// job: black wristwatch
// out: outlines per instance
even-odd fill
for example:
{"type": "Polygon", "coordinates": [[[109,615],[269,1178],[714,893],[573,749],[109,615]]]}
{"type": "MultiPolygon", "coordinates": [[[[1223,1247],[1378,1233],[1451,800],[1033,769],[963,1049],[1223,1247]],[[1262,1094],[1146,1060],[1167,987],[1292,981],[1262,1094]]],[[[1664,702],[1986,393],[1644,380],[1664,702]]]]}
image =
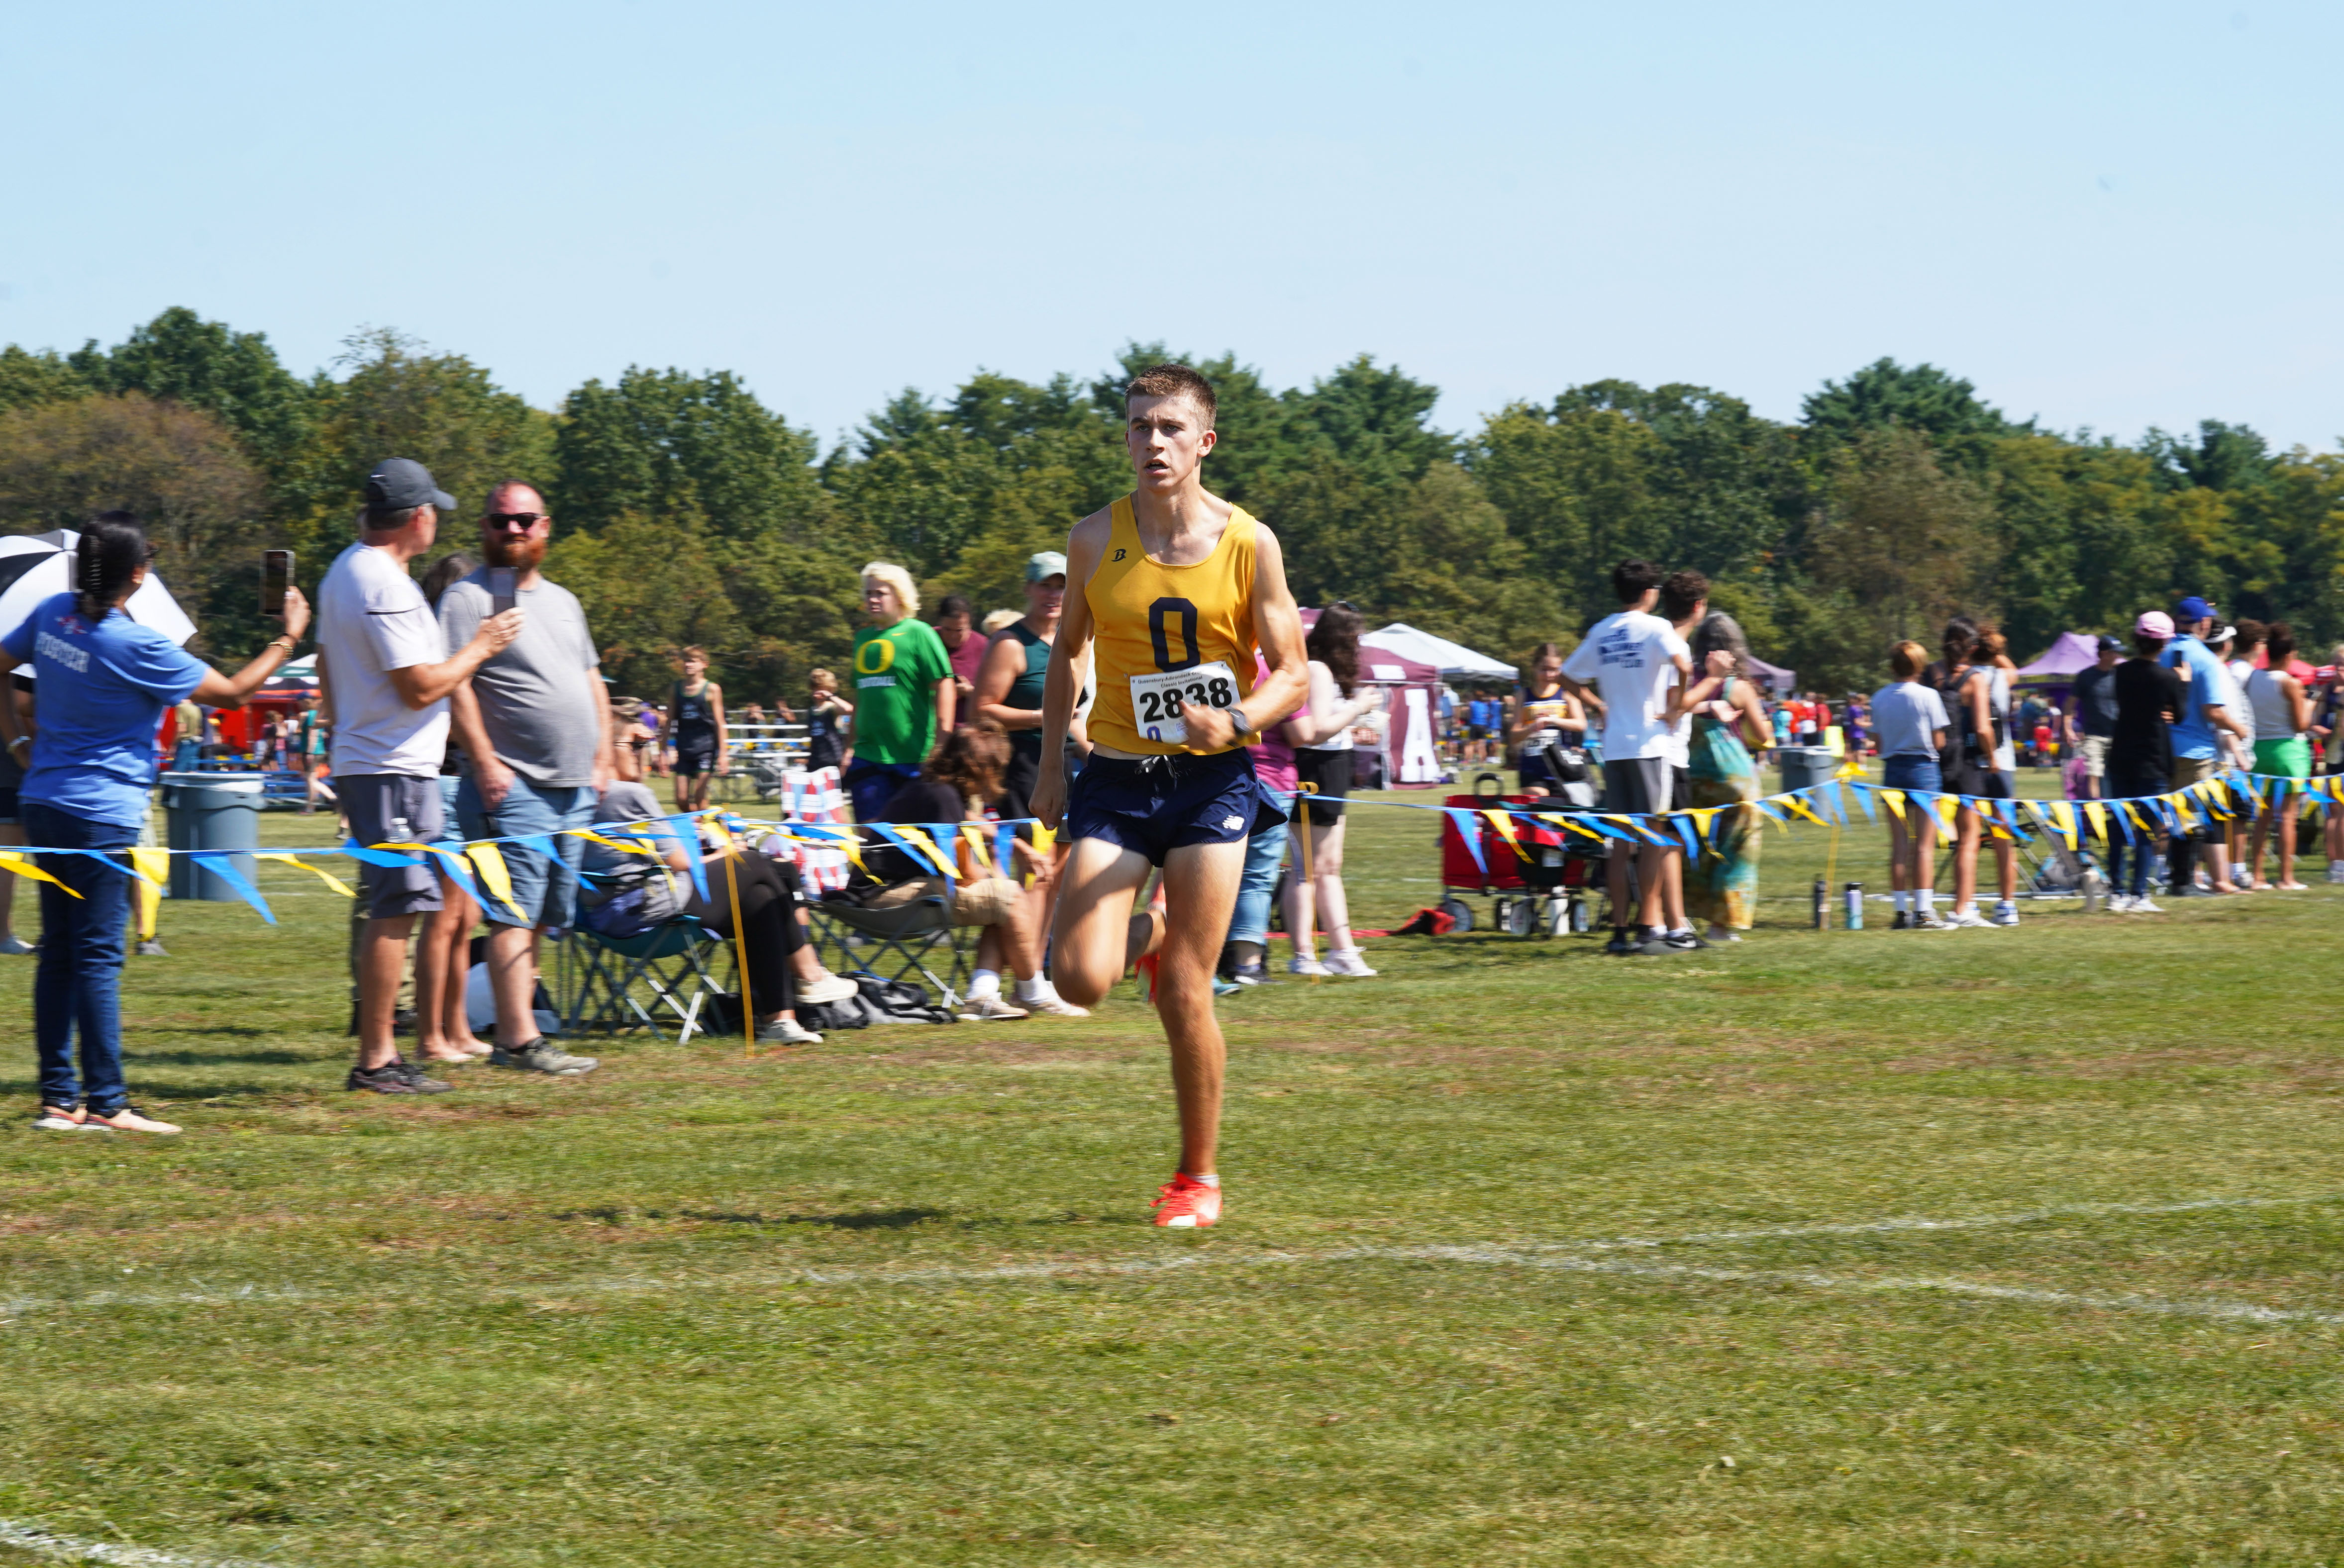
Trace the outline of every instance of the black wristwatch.
{"type": "Polygon", "coordinates": [[[1255,728],[1240,706],[1231,705],[1223,709],[1233,724],[1236,735],[1240,738],[1253,732],[1255,728]]]}

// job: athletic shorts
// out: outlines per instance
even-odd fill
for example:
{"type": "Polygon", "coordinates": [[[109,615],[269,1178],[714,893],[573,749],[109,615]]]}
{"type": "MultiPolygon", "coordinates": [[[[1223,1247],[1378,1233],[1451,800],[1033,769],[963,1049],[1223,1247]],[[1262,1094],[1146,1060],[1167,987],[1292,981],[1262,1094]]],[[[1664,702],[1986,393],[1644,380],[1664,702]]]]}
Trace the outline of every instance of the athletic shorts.
{"type": "Polygon", "coordinates": [[[2100,780],[2106,777],[2107,755],[2113,737],[2086,733],[2080,739],[2078,752],[2084,762],[2086,777],[2100,780]]]}
{"type": "Polygon", "coordinates": [[[705,749],[678,749],[673,769],[678,775],[693,776],[712,772],[714,751],[712,747],[705,749]]]}
{"type": "Polygon", "coordinates": [[[2254,752],[2257,773],[2294,778],[2309,777],[2311,762],[2311,748],[2308,738],[2297,736],[2254,742],[2254,752]]]}
{"type": "MultiPolygon", "coordinates": [[[[395,774],[336,775],[332,782],[356,843],[369,847],[382,843],[431,843],[440,839],[445,817],[439,778],[395,774]]],[[[404,866],[365,864],[362,895],[369,918],[385,918],[436,911],[442,907],[439,873],[430,863],[404,866]]]]}
{"type": "Polygon", "coordinates": [[[1065,821],[1068,839],[1100,839],[1146,857],[1160,867],[1171,851],[1191,846],[1241,842],[1252,832],[1283,819],[1283,809],[1258,780],[1250,750],[1240,747],[1208,757],[1183,754],[1129,759],[1095,753],[1070,788],[1065,821]]]}
{"type": "Polygon", "coordinates": [[[1689,809],[1693,806],[1692,779],[1688,767],[1672,767],[1672,809],[1680,810],[1689,809]]]}
{"type": "Polygon", "coordinates": [[[2215,758],[2189,759],[2176,757],[2171,762],[2169,789],[2177,790],[2212,779],[2218,770],[2218,762],[2215,758]]]}
{"type": "Polygon", "coordinates": [[[1300,820],[1306,813],[1311,826],[1330,826],[1342,819],[1346,797],[1353,780],[1353,750],[1298,747],[1293,749],[1298,785],[1316,786],[1315,792],[1297,792],[1292,819],[1300,820]]]}
{"type": "Polygon", "coordinates": [[[1671,762],[1665,756],[1605,761],[1602,765],[1603,783],[1602,810],[1608,813],[1645,814],[1670,810],[1674,781],[1671,762]]]}

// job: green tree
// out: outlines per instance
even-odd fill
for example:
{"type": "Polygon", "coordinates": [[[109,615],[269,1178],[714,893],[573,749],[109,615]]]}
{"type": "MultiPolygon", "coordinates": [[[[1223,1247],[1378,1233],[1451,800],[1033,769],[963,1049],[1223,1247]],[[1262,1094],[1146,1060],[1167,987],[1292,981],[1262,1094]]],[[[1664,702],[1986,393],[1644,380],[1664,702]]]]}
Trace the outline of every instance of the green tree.
{"type": "Polygon", "coordinates": [[[136,393],[86,397],[0,411],[0,524],[22,532],[81,527],[96,512],[121,508],[137,513],[158,553],[156,568],[214,646],[231,649],[246,646],[258,624],[258,553],[268,538],[262,514],[263,482],[226,426],[211,414],[136,393]]]}
{"type": "Polygon", "coordinates": [[[54,351],[30,352],[14,344],[0,347],[0,409],[32,407],[91,396],[100,389],[67,359],[54,351]]]}
{"type": "Polygon", "coordinates": [[[137,391],[214,414],[236,433],[255,462],[274,477],[284,474],[307,439],[313,410],[309,389],[283,367],[264,334],[235,331],[223,323],[205,321],[190,309],[177,306],[158,315],[102,357],[87,347],[74,359],[91,384],[116,392],[137,391]]]}
{"type": "Polygon", "coordinates": [[[387,327],[354,334],[336,366],[345,373],[339,381],[320,375],[309,386],[315,415],[296,475],[288,486],[286,530],[302,551],[305,573],[313,566],[318,574],[349,542],[367,474],[385,457],[409,457],[429,467],[440,487],[456,497],[465,517],[442,520],[442,548],[469,547],[470,508],[484,506],[490,487],[509,477],[544,486],[552,467],[552,419],[517,396],[498,388],[486,370],[460,355],[429,355],[418,341],[387,327]]]}
{"type": "Polygon", "coordinates": [[[1884,357],[1839,382],[1830,382],[1803,400],[1803,416],[1808,428],[1831,440],[1851,440],[1864,434],[1893,427],[1917,432],[1939,443],[1965,443],[2002,434],[2013,427],[2001,412],[1976,397],[1974,384],[1927,363],[1906,367],[1884,357]]]}
{"type": "Polygon", "coordinates": [[[553,441],[553,473],[549,499],[561,518],[589,532],[623,516],[699,520],[717,538],[748,541],[775,531],[803,537],[823,523],[828,510],[812,464],[817,449],[813,437],[763,407],[732,372],[701,374],[630,367],[613,387],[592,379],[566,397],[553,441]]]}
{"type": "Polygon", "coordinates": [[[1666,560],[1670,529],[1655,487],[1668,448],[1649,425],[1615,408],[1598,407],[1548,408],[1516,403],[1488,418],[1470,454],[1470,468],[1527,553],[1530,569],[1545,582],[1571,624],[1584,628],[1613,608],[1610,570],[1621,559],[1642,555],[1666,560]]]}

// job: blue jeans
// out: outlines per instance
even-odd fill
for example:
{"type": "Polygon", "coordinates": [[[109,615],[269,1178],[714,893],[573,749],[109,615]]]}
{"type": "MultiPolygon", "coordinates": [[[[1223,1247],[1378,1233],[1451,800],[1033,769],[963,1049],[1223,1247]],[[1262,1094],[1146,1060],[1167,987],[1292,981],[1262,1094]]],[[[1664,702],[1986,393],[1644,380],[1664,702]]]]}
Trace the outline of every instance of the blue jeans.
{"type": "Polygon", "coordinates": [[[1240,885],[1228,938],[1228,941],[1250,941],[1267,946],[1272,896],[1288,839],[1288,825],[1282,819],[1268,829],[1258,830],[1249,838],[1240,885]]]}
{"type": "Polygon", "coordinates": [[[536,786],[516,773],[500,804],[490,809],[480,794],[475,778],[468,772],[458,789],[457,806],[466,840],[532,835],[561,835],[551,839],[559,856],[550,859],[541,850],[526,845],[506,844],[497,847],[510,877],[513,908],[483,887],[480,901],[485,919],[494,923],[552,930],[571,927],[585,841],[562,830],[591,826],[599,798],[591,786],[563,787],[536,786]]]}
{"type": "MultiPolygon", "coordinates": [[[[124,870],[78,855],[37,856],[38,867],[82,896],[76,899],[51,882],[37,884],[44,934],[34,988],[35,1029],[43,1104],[69,1108],[83,1099],[96,1114],[111,1116],[125,1107],[128,1097],[121,1062],[119,987],[126,949],[130,883],[124,870]],[[78,1034],[81,1083],[76,1091],[74,1046],[78,1034]]],[[[35,800],[22,803],[23,828],[31,845],[119,852],[137,843],[137,828],[98,821],[35,800]]]]}

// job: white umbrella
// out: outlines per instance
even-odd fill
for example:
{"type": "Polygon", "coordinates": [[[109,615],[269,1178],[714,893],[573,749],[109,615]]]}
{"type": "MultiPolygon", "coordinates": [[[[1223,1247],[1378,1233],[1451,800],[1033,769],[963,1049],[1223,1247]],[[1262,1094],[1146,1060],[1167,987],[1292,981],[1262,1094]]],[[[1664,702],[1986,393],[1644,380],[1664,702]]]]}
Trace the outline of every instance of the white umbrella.
{"type": "MultiPolygon", "coordinates": [[[[74,553],[80,537],[76,530],[59,529],[40,534],[0,537],[0,638],[14,632],[50,597],[73,590],[74,553]]],[[[185,645],[197,628],[177,603],[159,577],[150,570],[145,581],[123,607],[133,620],[161,631],[176,644],[185,645]]],[[[18,671],[30,677],[33,668],[26,664],[18,671]]]]}
{"type": "Polygon", "coordinates": [[[266,680],[260,689],[263,694],[299,693],[317,690],[319,686],[316,665],[316,656],[312,654],[298,659],[288,660],[266,680]]]}

